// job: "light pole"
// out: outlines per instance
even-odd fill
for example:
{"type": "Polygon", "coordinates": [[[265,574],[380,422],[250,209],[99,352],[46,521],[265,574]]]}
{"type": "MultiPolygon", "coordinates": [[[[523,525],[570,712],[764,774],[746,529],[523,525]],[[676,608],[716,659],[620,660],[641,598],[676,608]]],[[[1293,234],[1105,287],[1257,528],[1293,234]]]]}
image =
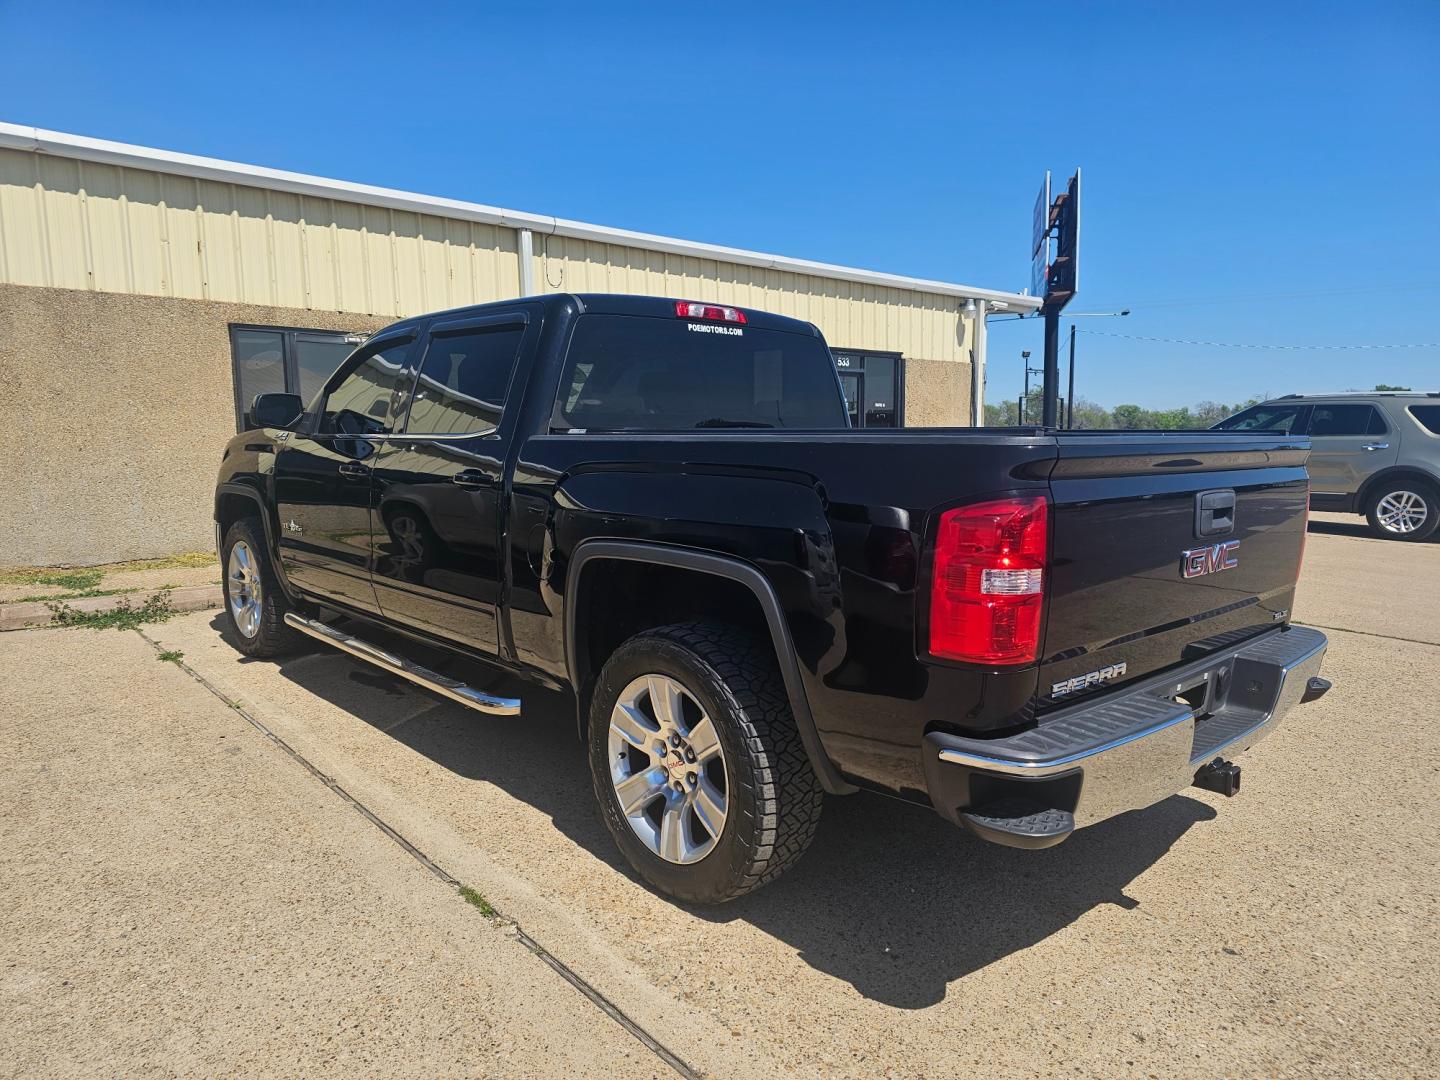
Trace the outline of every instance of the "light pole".
{"type": "MultiPolygon", "coordinates": [[[[1075,374],[1075,358],[1076,328],[1072,321],[1070,328],[1069,341],[1069,358],[1068,391],[1066,403],[1065,429],[1073,429],[1073,407],[1075,392],[1074,382],[1075,374]]],[[[1116,312],[1075,313],[1069,317],[1124,317],[1130,314],[1129,308],[1116,312]]]]}

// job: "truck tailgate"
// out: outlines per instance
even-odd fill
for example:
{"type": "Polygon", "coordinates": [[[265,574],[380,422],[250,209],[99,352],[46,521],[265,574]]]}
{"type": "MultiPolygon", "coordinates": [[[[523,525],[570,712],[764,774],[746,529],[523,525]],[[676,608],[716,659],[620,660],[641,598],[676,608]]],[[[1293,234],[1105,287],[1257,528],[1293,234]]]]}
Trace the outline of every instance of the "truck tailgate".
{"type": "Polygon", "coordinates": [[[1243,433],[1116,434],[1060,434],[1058,457],[1050,477],[1053,507],[1051,576],[1038,696],[1041,711],[1195,658],[1288,620],[1302,551],[1308,501],[1307,442],[1304,438],[1243,433]],[[1233,492],[1233,520],[1227,530],[1224,516],[1233,492]]]}

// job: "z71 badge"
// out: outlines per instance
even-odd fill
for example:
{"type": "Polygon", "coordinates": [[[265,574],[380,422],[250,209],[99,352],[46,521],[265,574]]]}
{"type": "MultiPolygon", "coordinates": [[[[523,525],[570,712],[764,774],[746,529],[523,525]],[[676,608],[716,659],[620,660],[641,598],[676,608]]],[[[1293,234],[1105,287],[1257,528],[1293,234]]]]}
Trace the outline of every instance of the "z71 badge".
{"type": "Polygon", "coordinates": [[[1126,674],[1126,663],[1122,662],[1104,668],[1052,684],[1051,697],[1056,698],[1121,677],[1126,674]]]}

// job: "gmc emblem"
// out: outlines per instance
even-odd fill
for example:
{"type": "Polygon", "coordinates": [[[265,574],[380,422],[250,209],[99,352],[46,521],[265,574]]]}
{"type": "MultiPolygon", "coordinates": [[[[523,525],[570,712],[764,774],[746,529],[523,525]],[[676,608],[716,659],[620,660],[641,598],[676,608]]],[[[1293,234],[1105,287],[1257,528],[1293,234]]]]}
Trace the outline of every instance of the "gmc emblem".
{"type": "Polygon", "coordinates": [[[1184,578],[1193,578],[1234,568],[1239,564],[1237,554],[1240,541],[1232,540],[1225,542],[1199,548],[1189,549],[1182,552],[1181,572],[1184,578]]]}

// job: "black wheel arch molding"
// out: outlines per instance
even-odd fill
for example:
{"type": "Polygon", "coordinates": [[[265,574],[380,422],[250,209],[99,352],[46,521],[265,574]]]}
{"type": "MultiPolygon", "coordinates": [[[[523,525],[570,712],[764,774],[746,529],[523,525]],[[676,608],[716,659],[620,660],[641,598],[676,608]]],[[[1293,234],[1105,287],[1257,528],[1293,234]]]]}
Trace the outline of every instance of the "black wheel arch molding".
{"type": "Polygon", "coordinates": [[[824,749],[807,696],[790,632],[777,594],[766,576],[754,566],[735,557],[650,541],[592,538],[578,543],[570,557],[566,575],[565,594],[564,643],[566,665],[577,703],[577,726],[583,738],[585,685],[590,674],[581,670],[577,596],[582,573],[590,562],[617,560],[663,565],[728,579],[745,587],[760,605],[800,736],[811,764],[827,793],[850,794],[859,789],[843,778],[824,749]]]}
{"type": "Polygon", "coordinates": [[[217,553],[223,561],[223,552],[218,550],[223,541],[223,532],[221,508],[223,500],[229,497],[239,497],[253,503],[264,534],[267,550],[276,578],[289,601],[294,604],[300,598],[287,580],[281,561],[273,512],[264,495],[254,484],[232,481],[226,481],[216,485],[213,516],[217,526],[217,553]]]}

